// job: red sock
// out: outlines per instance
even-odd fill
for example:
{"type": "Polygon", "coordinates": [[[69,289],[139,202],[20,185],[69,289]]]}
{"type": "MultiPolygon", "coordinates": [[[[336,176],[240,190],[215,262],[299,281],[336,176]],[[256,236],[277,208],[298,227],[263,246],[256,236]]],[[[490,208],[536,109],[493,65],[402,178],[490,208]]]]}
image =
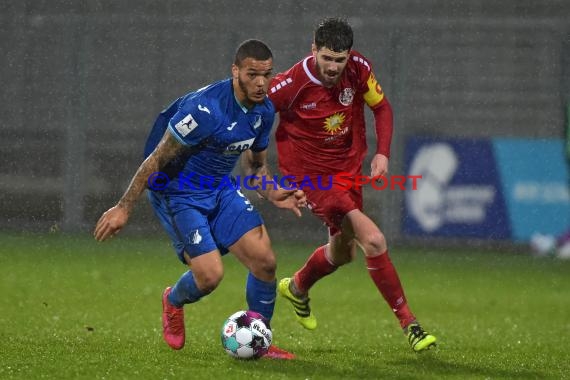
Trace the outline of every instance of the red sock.
{"type": "Polygon", "coordinates": [[[329,274],[335,271],[338,267],[330,263],[325,254],[326,244],[316,249],[308,259],[305,264],[300,270],[296,272],[294,278],[296,287],[300,292],[305,293],[319,280],[329,274]]]}
{"type": "Polygon", "coordinates": [[[402,328],[404,328],[416,319],[408,307],[407,301],[402,286],[395,268],[392,263],[388,255],[388,250],[385,253],[374,257],[366,257],[368,271],[373,281],[380,292],[398,319],[402,328]]]}

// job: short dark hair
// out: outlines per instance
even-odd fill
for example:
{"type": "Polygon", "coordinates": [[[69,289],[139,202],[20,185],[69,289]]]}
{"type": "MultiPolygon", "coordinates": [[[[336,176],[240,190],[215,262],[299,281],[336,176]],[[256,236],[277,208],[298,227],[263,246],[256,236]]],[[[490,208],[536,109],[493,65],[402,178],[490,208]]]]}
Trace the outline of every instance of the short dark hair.
{"type": "Polygon", "coordinates": [[[266,44],[259,40],[255,39],[248,39],[240,44],[236,51],[235,55],[234,64],[240,66],[243,61],[248,58],[253,58],[253,59],[262,61],[267,60],[273,57],[271,50],[266,44]]]}
{"type": "Polygon", "coordinates": [[[343,18],[336,17],[332,18],[325,18],[318,23],[314,33],[314,40],[317,50],[325,47],[335,52],[340,52],[351,49],[353,44],[353,31],[347,20],[343,18]]]}

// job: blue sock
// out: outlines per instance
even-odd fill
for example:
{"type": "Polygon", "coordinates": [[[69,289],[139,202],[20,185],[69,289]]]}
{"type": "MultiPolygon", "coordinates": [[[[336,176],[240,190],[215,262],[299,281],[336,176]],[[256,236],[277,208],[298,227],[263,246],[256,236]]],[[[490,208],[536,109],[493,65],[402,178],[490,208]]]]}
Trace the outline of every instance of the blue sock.
{"type": "Polygon", "coordinates": [[[194,279],[192,272],[189,270],[181,276],[177,283],[173,286],[170,293],[168,297],[168,301],[173,305],[177,307],[181,307],[185,304],[192,303],[197,301],[205,295],[198,288],[194,279]]]}
{"type": "Polygon", "coordinates": [[[249,273],[247,278],[246,293],[246,297],[249,309],[259,313],[270,321],[273,315],[275,305],[276,291],[276,281],[270,282],[265,282],[258,279],[251,273],[249,273]]]}

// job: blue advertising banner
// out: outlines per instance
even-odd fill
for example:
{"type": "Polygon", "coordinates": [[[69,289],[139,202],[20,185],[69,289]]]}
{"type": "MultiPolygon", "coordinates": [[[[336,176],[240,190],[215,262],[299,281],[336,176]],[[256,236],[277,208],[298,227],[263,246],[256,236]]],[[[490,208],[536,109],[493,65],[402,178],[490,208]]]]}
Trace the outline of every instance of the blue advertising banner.
{"type": "Polygon", "coordinates": [[[570,183],[568,163],[565,159],[565,150],[564,141],[560,139],[492,139],[499,171],[501,177],[502,191],[505,195],[512,226],[512,239],[516,241],[527,241],[535,233],[539,233],[557,236],[568,230],[570,226],[570,183]]]}
{"type": "Polygon", "coordinates": [[[564,144],[562,140],[499,139],[451,139],[411,138],[407,141],[405,155],[407,175],[422,175],[416,190],[406,187],[403,222],[402,227],[404,234],[419,236],[495,239],[508,239],[516,241],[528,241],[534,233],[557,235],[567,230],[570,225],[569,169],[564,158],[564,144]]]}
{"type": "Polygon", "coordinates": [[[493,147],[490,140],[410,138],[407,142],[405,155],[407,175],[421,175],[416,191],[408,187],[405,193],[403,228],[405,234],[420,236],[457,237],[492,239],[508,239],[511,234],[511,228],[499,182],[499,175],[496,168],[493,147]]]}

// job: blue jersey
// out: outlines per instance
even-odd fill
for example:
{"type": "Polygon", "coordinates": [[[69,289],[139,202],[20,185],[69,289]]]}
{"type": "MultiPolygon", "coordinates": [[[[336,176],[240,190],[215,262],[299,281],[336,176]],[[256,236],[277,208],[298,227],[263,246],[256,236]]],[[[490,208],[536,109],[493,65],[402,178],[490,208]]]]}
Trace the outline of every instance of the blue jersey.
{"type": "Polygon", "coordinates": [[[275,114],[274,106],[269,99],[249,110],[239,103],[235,97],[231,78],[215,83],[179,98],[158,116],[145,145],[145,158],[151,154],[167,130],[182,144],[188,147],[186,151],[161,170],[169,175],[170,181],[165,191],[180,194],[192,189],[187,185],[191,183],[202,189],[205,182],[215,185],[229,178],[242,152],[248,149],[258,152],[267,148],[275,114]]]}

